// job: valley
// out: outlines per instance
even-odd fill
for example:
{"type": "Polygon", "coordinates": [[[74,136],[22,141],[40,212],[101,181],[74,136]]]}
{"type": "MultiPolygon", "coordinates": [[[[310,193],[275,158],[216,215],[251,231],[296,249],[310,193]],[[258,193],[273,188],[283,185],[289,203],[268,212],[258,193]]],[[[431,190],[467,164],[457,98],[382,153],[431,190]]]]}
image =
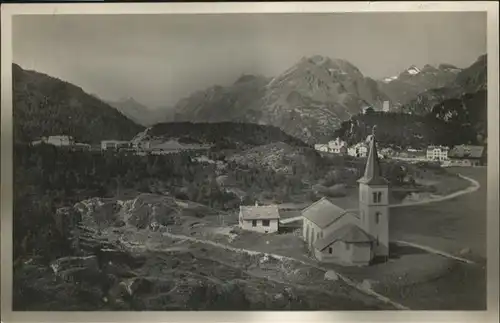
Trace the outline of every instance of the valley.
{"type": "Polygon", "coordinates": [[[149,108],[133,99],[106,102],[76,86],[50,76],[13,65],[14,90],[14,310],[364,310],[479,310],[485,308],[485,209],[476,202],[485,197],[486,167],[444,168],[439,161],[408,162],[388,157],[376,162],[389,187],[391,253],[387,262],[361,267],[321,263],[302,239],[302,210],[323,198],[344,209],[357,210],[360,198],[358,184],[371,157],[317,151],[315,144],[341,138],[350,146],[373,141],[376,125],[379,146],[400,151],[422,149],[435,145],[485,144],[486,140],[486,99],[485,56],[466,69],[448,65],[413,67],[390,79],[374,80],[346,60],[316,55],[302,58],[283,73],[273,77],[244,74],[229,86],[214,86],[182,99],[171,109],[150,114],[149,108]],[[279,211],[279,231],[265,234],[240,229],[239,206],[276,206],[279,211]],[[76,150],[73,145],[54,145],[40,139],[52,136],[70,137],[86,149],[76,150]],[[467,191],[472,183],[459,175],[469,176],[480,183],[478,191],[467,191]],[[104,148],[107,141],[119,142],[126,148],[104,148]],[[467,193],[449,200],[445,197],[463,190],[467,193]]]}
{"type": "MultiPolygon", "coordinates": [[[[368,309],[428,308],[426,304],[406,305],[407,300],[388,295],[377,288],[396,288],[391,281],[373,289],[366,289],[362,284],[366,277],[376,277],[377,266],[364,271],[320,265],[307,251],[295,225],[284,225],[277,235],[265,235],[242,231],[237,226],[237,209],[241,203],[241,197],[226,193],[230,187],[243,193],[244,203],[251,204],[255,201],[286,204],[311,203],[320,197],[310,189],[316,184],[351,183],[342,195],[333,198],[337,204],[352,208],[357,200],[357,190],[354,184],[358,176],[355,165],[362,169],[364,160],[329,163],[312,150],[308,155],[300,155],[300,149],[311,149],[301,145],[291,161],[294,171],[284,171],[271,165],[287,165],[283,158],[295,150],[281,142],[274,151],[265,145],[252,148],[225,156],[226,166],[217,174],[207,156],[201,160],[187,154],[147,157],[113,154],[98,155],[86,152],[67,152],[49,147],[27,148],[24,155],[17,149],[16,199],[23,204],[16,204],[17,237],[23,238],[16,251],[16,283],[15,308],[27,310],[70,310],[75,309],[102,310],[180,310],[187,309],[228,310],[300,310],[329,309],[333,310],[368,309]],[[35,214],[38,220],[39,233],[22,232],[30,227],[19,225],[35,214]],[[43,250],[48,243],[69,248],[45,249],[49,254],[27,254],[31,244],[43,250]],[[325,281],[325,275],[329,269],[344,274],[347,280],[325,281]],[[31,165],[43,164],[46,172],[39,176],[31,165]],[[267,157],[251,157],[262,148],[261,153],[275,156],[265,163],[267,157]],[[90,180],[99,178],[102,192],[96,191],[90,180]],[[214,172],[220,177],[201,181],[214,172]],[[36,201],[28,201],[33,194],[43,197],[36,201]],[[142,179],[138,187],[132,173],[142,179]],[[50,169],[49,164],[67,167],[50,169]],[[96,257],[105,259],[98,266],[96,257]],[[58,263],[56,272],[49,266],[58,263]],[[177,189],[171,185],[179,178],[177,189]],[[44,192],[34,191],[37,187],[43,188],[44,192]],[[248,161],[240,159],[248,153],[248,161]],[[55,181],[66,178],[65,184],[55,181]]],[[[457,191],[468,184],[451,173],[413,166],[411,170],[418,182],[443,183],[447,189],[452,184],[457,191]]],[[[421,260],[435,264],[429,275],[441,276],[451,263],[441,261],[439,256],[423,255],[421,260]]],[[[396,272],[405,263],[394,259],[396,272]]],[[[401,196],[393,196],[392,203],[402,202],[401,196]]],[[[430,278],[417,278],[424,285],[430,278]]],[[[216,154],[229,154],[224,149],[216,154]]]]}

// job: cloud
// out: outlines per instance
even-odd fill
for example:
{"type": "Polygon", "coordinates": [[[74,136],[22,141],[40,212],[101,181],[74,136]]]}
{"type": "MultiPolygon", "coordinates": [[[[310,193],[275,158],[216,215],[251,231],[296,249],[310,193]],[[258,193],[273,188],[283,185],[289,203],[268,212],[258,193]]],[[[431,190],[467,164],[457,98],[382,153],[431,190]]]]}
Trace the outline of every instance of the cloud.
{"type": "Polygon", "coordinates": [[[24,67],[46,73],[76,84],[107,99],[130,97],[152,107],[172,105],[178,100],[194,91],[217,84],[230,84],[242,73],[273,76],[285,70],[302,57],[317,54],[349,60],[366,75],[376,78],[393,75],[411,65],[439,64],[444,62],[464,67],[469,65],[480,55],[486,52],[486,15],[482,13],[353,13],[331,14],[253,14],[209,15],[78,15],[15,16],[13,20],[13,49],[14,61],[24,67]]]}

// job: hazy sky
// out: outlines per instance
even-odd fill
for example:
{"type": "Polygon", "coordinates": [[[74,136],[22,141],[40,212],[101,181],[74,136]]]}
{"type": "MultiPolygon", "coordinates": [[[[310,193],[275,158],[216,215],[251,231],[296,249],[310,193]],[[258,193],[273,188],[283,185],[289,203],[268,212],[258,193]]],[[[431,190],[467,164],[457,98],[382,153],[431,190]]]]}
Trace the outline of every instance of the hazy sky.
{"type": "Polygon", "coordinates": [[[32,69],[52,75],[80,86],[87,92],[96,94],[105,99],[116,100],[125,97],[132,97],[150,107],[167,106],[195,91],[217,84],[224,85],[232,83],[242,74],[258,74],[274,76],[284,71],[304,56],[320,55],[346,59],[358,67],[364,75],[376,78],[394,75],[414,64],[420,67],[426,64],[450,63],[463,68],[472,64],[479,55],[486,53],[486,13],[356,13],[310,14],[142,15],[73,15],[13,16],[13,61],[26,69],[32,69]]]}

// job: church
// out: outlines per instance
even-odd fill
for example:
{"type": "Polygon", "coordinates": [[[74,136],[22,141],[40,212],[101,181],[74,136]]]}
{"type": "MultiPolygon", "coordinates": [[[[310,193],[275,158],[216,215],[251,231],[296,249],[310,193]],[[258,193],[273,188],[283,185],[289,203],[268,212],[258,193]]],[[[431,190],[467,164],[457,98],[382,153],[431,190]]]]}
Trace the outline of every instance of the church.
{"type": "Polygon", "coordinates": [[[322,198],[302,211],[303,223],[303,238],[312,252],[319,261],[362,266],[369,265],[374,258],[387,258],[389,254],[389,188],[388,181],[382,176],[375,139],[375,129],[373,129],[369,144],[369,151],[364,174],[358,181],[359,185],[359,210],[346,210],[336,205],[327,198],[322,198]]]}

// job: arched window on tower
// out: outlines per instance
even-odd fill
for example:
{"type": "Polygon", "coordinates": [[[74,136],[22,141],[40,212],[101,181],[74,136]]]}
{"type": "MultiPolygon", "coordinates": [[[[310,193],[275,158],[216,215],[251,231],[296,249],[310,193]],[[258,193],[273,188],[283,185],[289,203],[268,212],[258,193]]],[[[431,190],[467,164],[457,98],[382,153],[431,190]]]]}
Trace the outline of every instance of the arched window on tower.
{"type": "Polygon", "coordinates": [[[380,220],[380,212],[376,212],[375,215],[375,223],[378,224],[380,220]]]}
{"type": "Polygon", "coordinates": [[[381,203],[382,196],[382,192],[374,192],[372,193],[373,197],[373,203],[381,203]]]}

